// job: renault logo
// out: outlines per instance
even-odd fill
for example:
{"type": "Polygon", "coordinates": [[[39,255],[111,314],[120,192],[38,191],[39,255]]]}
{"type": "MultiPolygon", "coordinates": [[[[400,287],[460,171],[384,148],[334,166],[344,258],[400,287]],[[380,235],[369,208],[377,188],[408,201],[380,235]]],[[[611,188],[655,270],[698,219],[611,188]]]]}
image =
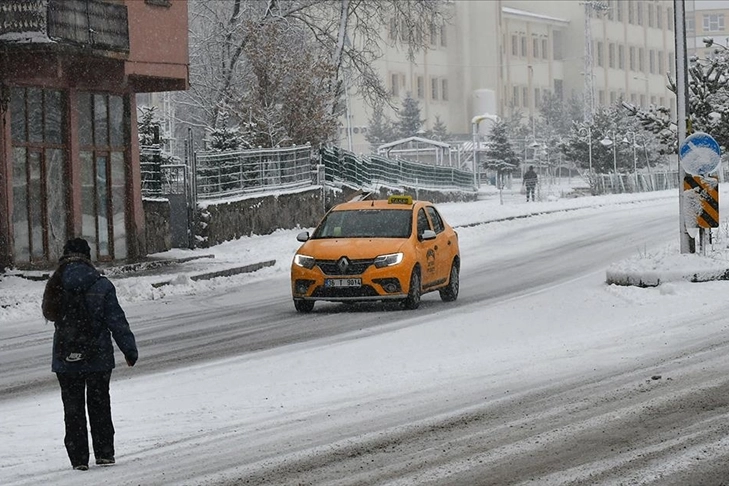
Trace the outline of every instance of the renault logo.
{"type": "Polygon", "coordinates": [[[349,269],[350,261],[346,258],[348,257],[341,257],[337,262],[337,266],[342,274],[343,274],[347,273],[348,267],[349,269]]]}

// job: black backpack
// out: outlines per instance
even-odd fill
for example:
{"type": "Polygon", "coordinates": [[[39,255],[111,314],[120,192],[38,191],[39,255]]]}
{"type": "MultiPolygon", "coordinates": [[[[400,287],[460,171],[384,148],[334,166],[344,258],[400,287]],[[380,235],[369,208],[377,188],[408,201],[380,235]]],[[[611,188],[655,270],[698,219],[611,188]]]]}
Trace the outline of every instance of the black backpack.
{"type": "Polygon", "coordinates": [[[55,321],[56,335],[56,353],[58,358],[67,362],[76,362],[87,361],[93,358],[97,351],[98,330],[93,318],[86,305],[86,290],[72,290],[63,289],[60,310],[60,319],[55,321]]]}

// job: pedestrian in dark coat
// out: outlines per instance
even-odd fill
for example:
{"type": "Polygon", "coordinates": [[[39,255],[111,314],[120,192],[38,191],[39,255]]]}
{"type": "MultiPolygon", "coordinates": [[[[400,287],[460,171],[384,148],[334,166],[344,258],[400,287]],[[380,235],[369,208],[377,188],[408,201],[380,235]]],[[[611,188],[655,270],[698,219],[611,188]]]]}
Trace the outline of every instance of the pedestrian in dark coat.
{"type": "Polygon", "coordinates": [[[52,369],[59,381],[64,409],[65,435],[64,442],[72,467],[78,470],[88,470],[89,450],[86,413],[86,407],[88,411],[95,460],[98,465],[115,464],[114,431],[111,413],[109,386],[112,370],[115,366],[114,351],[112,337],[124,355],[127,365],[133,367],[139,357],[134,336],[116,296],[115,286],[95,268],[90,259],[90,248],[87,241],[80,237],[67,241],[58,267],[47,283],[44,291],[42,307],[44,318],[54,322],[60,320],[63,290],[84,290],[87,307],[97,329],[95,353],[86,360],[69,362],[58,356],[58,330],[54,334],[52,369]]]}
{"type": "Polygon", "coordinates": [[[526,191],[526,198],[527,202],[531,199],[532,203],[535,199],[535,189],[537,185],[538,181],[538,176],[534,170],[534,166],[529,166],[527,171],[523,177],[523,183],[525,187],[526,191]]]}

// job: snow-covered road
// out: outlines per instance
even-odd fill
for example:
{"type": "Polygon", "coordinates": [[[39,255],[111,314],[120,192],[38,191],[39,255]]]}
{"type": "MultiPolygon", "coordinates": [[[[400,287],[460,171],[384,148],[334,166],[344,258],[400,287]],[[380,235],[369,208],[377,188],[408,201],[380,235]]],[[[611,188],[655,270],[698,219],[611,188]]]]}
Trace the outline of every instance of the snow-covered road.
{"type": "MultiPolygon", "coordinates": [[[[17,319],[0,330],[0,427],[6,440],[0,442],[0,484],[109,484],[113,485],[214,484],[501,484],[687,484],[684,478],[717,477],[716,465],[726,464],[723,424],[729,403],[724,384],[729,368],[724,337],[729,322],[722,296],[727,283],[669,283],[653,289],[625,288],[604,285],[605,269],[611,262],[641,253],[648,255],[677,237],[677,203],[669,192],[631,204],[617,199],[596,207],[489,224],[464,226],[486,220],[482,202],[440,206],[447,219],[460,227],[463,262],[461,298],[450,305],[429,294],[416,312],[371,306],[348,308],[321,303],[310,316],[294,313],[287,280],[288,259],[296,246],[293,231],[259,238],[260,253],[285,261],[256,275],[234,277],[213,289],[178,289],[155,301],[131,298],[124,304],[140,343],[140,363],[133,369],[117,369],[112,380],[112,401],[117,431],[117,466],[72,472],[65,456],[60,398],[46,361],[51,336],[35,319],[17,319]]],[[[119,295],[137,295],[143,292],[129,284],[119,295]]]]}

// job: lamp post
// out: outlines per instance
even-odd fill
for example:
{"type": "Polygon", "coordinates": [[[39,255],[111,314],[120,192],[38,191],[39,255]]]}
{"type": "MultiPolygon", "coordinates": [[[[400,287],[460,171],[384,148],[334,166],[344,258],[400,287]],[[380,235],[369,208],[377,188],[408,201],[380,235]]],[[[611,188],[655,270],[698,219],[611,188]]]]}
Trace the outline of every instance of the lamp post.
{"type": "Polygon", "coordinates": [[[589,171],[591,175],[593,170],[592,165],[592,139],[591,126],[586,126],[588,127],[583,127],[579,129],[579,134],[584,137],[587,136],[588,146],[589,171]]]}
{"type": "Polygon", "coordinates": [[[600,142],[603,146],[608,147],[612,146],[613,150],[614,173],[617,175],[617,154],[616,145],[612,139],[616,137],[613,131],[608,131],[605,136],[600,142]],[[610,137],[607,135],[611,135],[610,137]]]}
{"type": "Polygon", "coordinates": [[[479,143],[478,138],[478,127],[481,121],[488,119],[495,123],[499,120],[498,116],[494,115],[486,114],[474,116],[472,119],[473,145],[473,163],[474,183],[475,187],[480,187],[480,183],[478,175],[477,154],[477,147],[479,143]]]}
{"type": "Polygon", "coordinates": [[[633,165],[634,173],[638,174],[637,173],[637,160],[636,147],[635,132],[628,132],[623,138],[622,142],[626,144],[632,144],[633,154],[633,165]],[[632,136],[629,139],[628,135],[632,136]]]}

